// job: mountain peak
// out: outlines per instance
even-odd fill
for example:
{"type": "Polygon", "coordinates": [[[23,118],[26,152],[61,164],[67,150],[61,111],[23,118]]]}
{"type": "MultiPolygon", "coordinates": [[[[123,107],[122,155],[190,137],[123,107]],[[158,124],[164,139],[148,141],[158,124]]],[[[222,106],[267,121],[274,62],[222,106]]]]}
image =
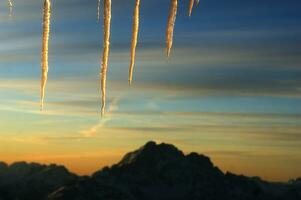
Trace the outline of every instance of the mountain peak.
{"type": "Polygon", "coordinates": [[[154,164],[161,161],[167,160],[171,160],[183,158],[184,156],[183,152],[179,150],[174,146],[169,144],[162,143],[160,144],[155,144],[157,143],[153,141],[149,141],[151,142],[148,142],[137,150],[127,153],[117,165],[122,166],[134,164],[154,164]]]}
{"type": "MultiPolygon", "coordinates": [[[[123,158],[119,163],[110,167],[103,168],[89,177],[79,177],[69,173],[63,166],[51,165],[41,165],[43,169],[33,172],[31,168],[40,167],[35,164],[17,163],[11,166],[6,167],[8,169],[13,166],[16,170],[24,167],[30,170],[23,170],[30,172],[21,177],[8,171],[6,175],[2,172],[2,188],[1,185],[1,173],[0,176],[0,192],[1,200],[9,200],[13,199],[28,200],[37,199],[60,200],[105,200],[109,199],[120,200],[135,200],[139,199],[158,200],[175,199],[179,200],[192,199],[204,199],[213,200],[220,199],[231,200],[235,199],[244,200],[254,199],[263,200],[282,200],[287,199],[294,200],[301,199],[301,190],[300,179],[293,180],[290,184],[279,184],[269,183],[256,178],[252,178],[244,176],[239,176],[229,173],[225,174],[221,171],[211,162],[209,157],[196,153],[190,153],[186,155],[174,146],[169,144],[150,141],[138,149],[127,154],[123,158]]],[[[6,165],[2,164],[4,169],[6,165]]]]}

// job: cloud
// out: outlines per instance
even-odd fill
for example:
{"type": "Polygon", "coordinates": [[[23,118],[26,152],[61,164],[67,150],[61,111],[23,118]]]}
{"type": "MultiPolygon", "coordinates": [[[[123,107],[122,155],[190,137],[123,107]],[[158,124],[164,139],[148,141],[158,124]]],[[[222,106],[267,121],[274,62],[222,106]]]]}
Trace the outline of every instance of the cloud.
{"type": "Polygon", "coordinates": [[[112,120],[112,116],[111,116],[114,112],[118,111],[118,104],[120,100],[120,98],[114,98],[116,99],[112,99],[109,103],[109,108],[104,117],[101,117],[100,122],[90,128],[89,129],[80,131],[80,134],[83,136],[88,138],[96,136],[98,130],[106,126],[107,122],[110,122],[108,121],[112,120]]]}

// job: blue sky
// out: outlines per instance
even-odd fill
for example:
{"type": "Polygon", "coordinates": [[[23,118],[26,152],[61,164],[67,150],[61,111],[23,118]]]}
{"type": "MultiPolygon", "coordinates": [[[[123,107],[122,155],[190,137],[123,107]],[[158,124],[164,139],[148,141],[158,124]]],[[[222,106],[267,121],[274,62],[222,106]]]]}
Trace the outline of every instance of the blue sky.
{"type": "Polygon", "coordinates": [[[195,151],[209,155],[224,171],[228,170],[249,175],[259,175],[272,180],[286,180],[300,175],[301,117],[301,56],[300,0],[281,0],[201,0],[199,5],[194,8],[192,16],[188,17],[188,1],[180,1],[175,29],[172,57],[168,61],[165,56],[165,32],[170,1],[164,0],[141,1],[140,27],[133,86],[127,87],[127,79],[130,56],[130,48],[132,17],[134,1],[112,0],[111,50],[108,77],[108,107],[106,119],[99,119],[99,77],[102,46],[102,22],[96,22],[97,1],[64,0],[60,1],[52,0],[51,31],[49,53],[49,70],[44,113],[39,111],[39,97],[42,20],[42,11],[43,1],[29,0],[14,0],[13,17],[9,18],[6,0],[0,3],[0,138],[3,148],[0,147],[0,156],[7,162],[18,160],[46,162],[60,162],[79,173],[89,173],[103,165],[108,164],[119,159],[122,154],[141,145],[148,140],[154,140],[174,143],[185,151],[195,151]],[[78,166],[78,162],[83,160],[90,164],[78,166]],[[277,164],[273,169],[268,168],[277,164]],[[236,163],[243,163],[239,167],[236,163]]]}

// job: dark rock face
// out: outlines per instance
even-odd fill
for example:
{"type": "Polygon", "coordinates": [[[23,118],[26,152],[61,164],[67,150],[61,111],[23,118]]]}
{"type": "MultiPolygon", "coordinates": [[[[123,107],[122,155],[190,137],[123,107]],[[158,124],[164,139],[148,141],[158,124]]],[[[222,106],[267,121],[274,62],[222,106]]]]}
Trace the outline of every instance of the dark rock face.
{"type": "Polygon", "coordinates": [[[34,200],[45,199],[50,192],[52,192],[60,187],[70,183],[77,180],[77,176],[69,172],[66,168],[62,166],[52,165],[42,165],[35,163],[16,162],[9,166],[4,163],[0,164],[0,200],[34,200]]]}
{"type": "Polygon", "coordinates": [[[49,196],[49,200],[100,200],[104,199],[121,200],[197,200],[263,200],[300,199],[301,195],[297,193],[301,188],[294,188],[284,184],[273,184],[263,181],[258,178],[250,178],[243,176],[238,176],[230,173],[224,174],[216,167],[212,163],[208,157],[195,153],[191,153],[186,156],[174,146],[162,143],[158,145],[152,141],[137,150],[126,154],[120,162],[110,168],[105,168],[97,172],[91,177],[85,180],[78,181],[76,185],[72,185],[54,193],[49,196]]]}
{"type": "Polygon", "coordinates": [[[0,162],[0,176],[2,172],[3,174],[6,170],[8,166],[6,163],[2,162],[0,162]]]}
{"type": "Polygon", "coordinates": [[[94,173],[91,177],[77,177],[69,172],[64,168],[53,165],[49,166],[43,166],[36,164],[19,163],[9,166],[0,164],[0,200],[20,199],[29,200],[112,200],[219,200],[301,200],[301,194],[300,178],[285,184],[276,184],[263,181],[259,178],[251,178],[243,176],[239,176],[230,173],[224,174],[216,167],[213,164],[208,157],[194,153],[186,155],[175,147],[168,144],[157,144],[149,141],[146,145],[135,151],[126,154],[122,160],[111,167],[107,167],[94,173]],[[12,180],[11,185],[4,177],[8,173],[12,180]],[[10,196],[1,195],[13,188],[13,192],[9,193],[10,196]],[[8,185],[12,188],[1,190],[3,185],[8,185]],[[26,184],[16,187],[15,183],[21,184],[19,182],[26,184]],[[1,175],[2,168],[8,172],[1,175]],[[25,188],[19,191],[15,188],[25,188]]]}

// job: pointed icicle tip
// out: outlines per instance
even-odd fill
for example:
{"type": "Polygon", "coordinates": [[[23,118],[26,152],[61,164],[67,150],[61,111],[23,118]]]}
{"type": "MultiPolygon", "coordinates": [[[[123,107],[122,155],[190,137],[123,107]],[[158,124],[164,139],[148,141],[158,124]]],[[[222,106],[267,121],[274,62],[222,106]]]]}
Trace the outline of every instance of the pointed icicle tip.
{"type": "Polygon", "coordinates": [[[131,86],[132,84],[132,80],[128,80],[128,85],[131,86]]]}
{"type": "Polygon", "coordinates": [[[188,15],[189,13],[189,17],[191,17],[192,12],[194,5],[195,0],[190,0],[189,5],[189,10],[188,15]]]}
{"type": "Polygon", "coordinates": [[[169,13],[167,26],[166,35],[166,51],[167,59],[170,55],[171,49],[172,49],[173,41],[173,36],[175,24],[176,19],[177,9],[178,4],[177,0],[171,0],[171,3],[169,13]]]}
{"type": "Polygon", "coordinates": [[[170,55],[171,49],[167,49],[166,52],[167,59],[171,58],[170,57],[170,55]]]}
{"type": "Polygon", "coordinates": [[[40,110],[42,113],[43,109],[43,102],[40,102],[40,110]]]}

